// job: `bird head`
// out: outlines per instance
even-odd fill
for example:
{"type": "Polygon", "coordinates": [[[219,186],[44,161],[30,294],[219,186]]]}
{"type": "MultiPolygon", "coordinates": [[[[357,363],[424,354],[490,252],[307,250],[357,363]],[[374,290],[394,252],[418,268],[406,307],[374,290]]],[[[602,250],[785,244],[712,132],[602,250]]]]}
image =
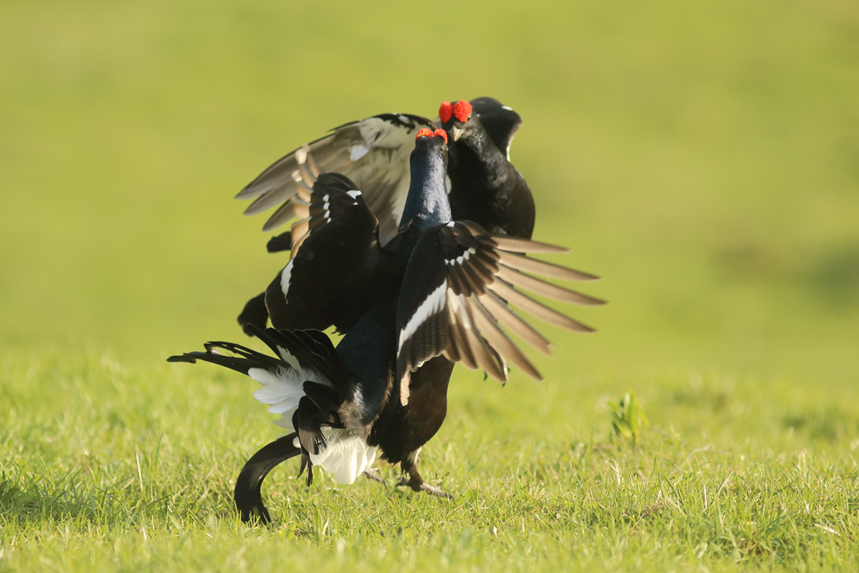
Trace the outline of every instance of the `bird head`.
{"type": "Polygon", "coordinates": [[[415,147],[410,156],[410,180],[409,189],[400,223],[401,227],[409,223],[422,230],[430,226],[450,222],[450,207],[448,198],[446,178],[448,158],[447,133],[441,129],[432,130],[425,128],[419,131],[416,136],[415,147]]]}
{"type": "Polygon", "coordinates": [[[416,142],[422,138],[432,138],[441,137],[446,146],[448,139],[446,132],[442,129],[432,130],[428,128],[421,128],[416,135],[416,142]]]}
{"type": "Polygon", "coordinates": [[[441,104],[439,111],[439,115],[443,127],[448,133],[455,143],[464,133],[466,124],[468,124],[472,117],[472,106],[468,101],[460,100],[452,104],[446,101],[441,104]]]}
{"type": "Polygon", "coordinates": [[[427,128],[421,128],[416,135],[416,141],[414,153],[422,149],[437,149],[446,161],[447,157],[447,150],[448,136],[444,129],[431,130],[427,128]]]}

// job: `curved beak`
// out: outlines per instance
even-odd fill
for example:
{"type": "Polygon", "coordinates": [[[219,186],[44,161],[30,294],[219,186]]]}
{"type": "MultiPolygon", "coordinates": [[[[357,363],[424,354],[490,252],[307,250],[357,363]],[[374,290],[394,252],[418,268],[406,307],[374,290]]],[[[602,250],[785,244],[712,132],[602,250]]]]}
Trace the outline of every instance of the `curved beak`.
{"type": "Polygon", "coordinates": [[[465,130],[461,127],[455,125],[452,127],[453,139],[455,141],[459,141],[457,140],[461,137],[465,130]]]}

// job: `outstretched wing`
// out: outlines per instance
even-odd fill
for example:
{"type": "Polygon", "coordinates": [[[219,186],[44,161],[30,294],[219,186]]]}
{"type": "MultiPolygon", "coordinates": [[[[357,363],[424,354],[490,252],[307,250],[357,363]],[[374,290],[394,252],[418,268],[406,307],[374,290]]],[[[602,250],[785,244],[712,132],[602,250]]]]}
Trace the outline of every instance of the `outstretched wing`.
{"type": "Polygon", "coordinates": [[[548,253],[569,252],[563,248],[518,238],[489,234],[475,222],[461,221],[430,229],[424,234],[410,257],[397,310],[398,349],[397,354],[397,379],[401,385],[401,399],[407,403],[409,375],[433,356],[443,355],[472,369],[481,368],[499,381],[506,381],[506,360],[536,379],[543,378],[520,348],[510,339],[504,328],[545,353],[550,354],[549,341],[512,310],[511,305],[554,325],[577,332],[590,333],[593,329],[556,311],[521,292],[518,287],[546,297],[581,305],[600,305],[603,301],[550,283],[525,273],[530,272],[567,280],[580,281],[599,280],[596,276],[528,257],[523,253],[548,253]]]}
{"type": "Polygon", "coordinates": [[[327,173],[319,176],[307,201],[292,199],[298,206],[301,219],[293,225],[294,241],[302,245],[295,256],[269,286],[265,295],[265,302],[273,327],[280,329],[312,329],[323,330],[333,324],[344,330],[362,314],[356,299],[365,295],[365,289],[355,283],[371,273],[380,257],[379,224],[356,185],[345,176],[335,173],[327,173]]]}
{"type": "Polygon", "coordinates": [[[339,172],[355,182],[357,188],[364,190],[366,203],[379,220],[382,245],[387,244],[396,234],[409,186],[409,156],[414,147],[415,136],[421,128],[436,128],[431,121],[419,116],[404,114],[383,114],[334,128],[330,134],[303,146],[288,154],[271,165],[237,195],[237,199],[256,199],[245,211],[245,215],[254,215],[280,205],[264,225],[263,230],[272,230],[297,216],[295,204],[289,200],[297,195],[308,195],[320,173],[339,172]]]}

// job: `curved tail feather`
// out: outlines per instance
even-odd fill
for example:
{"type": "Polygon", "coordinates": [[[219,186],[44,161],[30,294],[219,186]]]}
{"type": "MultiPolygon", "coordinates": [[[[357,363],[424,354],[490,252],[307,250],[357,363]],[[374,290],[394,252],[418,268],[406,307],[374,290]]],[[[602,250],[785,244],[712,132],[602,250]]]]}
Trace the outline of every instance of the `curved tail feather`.
{"type": "Polygon", "coordinates": [[[268,444],[255,453],[244,465],[237,479],[234,491],[234,500],[243,522],[249,522],[254,514],[264,524],[269,524],[272,520],[262,500],[261,493],[262,483],[267,475],[274,467],[287,460],[300,454],[301,450],[292,443],[298,434],[291,433],[268,444]]]}

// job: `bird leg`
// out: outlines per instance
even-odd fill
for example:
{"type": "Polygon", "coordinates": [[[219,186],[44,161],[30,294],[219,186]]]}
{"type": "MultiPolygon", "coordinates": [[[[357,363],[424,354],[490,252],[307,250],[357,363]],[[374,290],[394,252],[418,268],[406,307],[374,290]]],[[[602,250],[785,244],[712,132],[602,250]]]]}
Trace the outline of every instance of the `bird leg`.
{"type": "Polygon", "coordinates": [[[371,470],[364,471],[363,474],[366,478],[377,482],[381,484],[387,488],[387,482],[378,474],[377,470],[369,469],[371,470]]]}
{"type": "Polygon", "coordinates": [[[453,496],[445,492],[439,487],[430,485],[425,483],[415,464],[406,470],[409,476],[407,480],[405,473],[396,486],[408,486],[414,491],[418,492],[423,491],[431,495],[451,500],[454,500],[453,496]]]}

